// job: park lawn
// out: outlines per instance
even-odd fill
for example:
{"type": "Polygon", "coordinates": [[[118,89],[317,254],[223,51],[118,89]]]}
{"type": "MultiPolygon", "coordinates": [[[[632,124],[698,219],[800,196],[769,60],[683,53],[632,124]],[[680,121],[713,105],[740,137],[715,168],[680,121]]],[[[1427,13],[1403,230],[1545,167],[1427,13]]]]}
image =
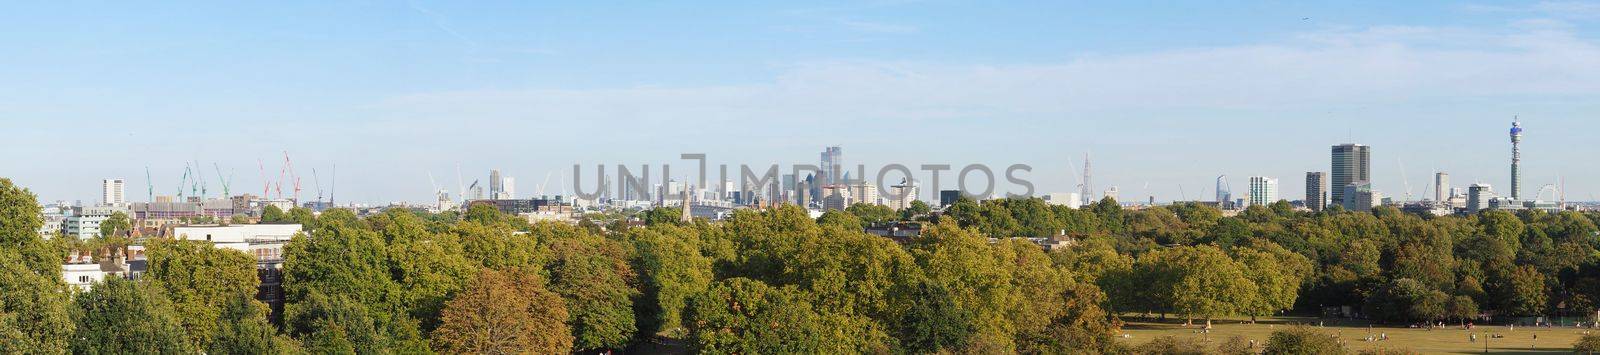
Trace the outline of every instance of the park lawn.
{"type": "MultiPolygon", "coordinates": [[[[1352,351],[1387,349],[1408,349],[1423,353],[1483,353],[1488,333],[1498,333],[1505,337],[1497,339],[1489,339],[1489,352],[1501,354],[1550,353],[1571,353],[1571,345],[1587,330],[1569,327],[1546,328],[1542,327],[1516,327],[1513,331],[1504,326],[1477,326],[1470,332],[1478,334],[1477,342],[1469,342],[1468,331],[1456,326],[1433,330],[1386,326],[1372,326],[1370,335],[1376,337],[1381,333],[1387,333],[1388,341],[1363,341],[1369,334],[1368,326],[1363,323],[1327,321],[1321,329],[1338,335],[1352,351]],[[1537,340],[1532,339],[1537,333],[1537,340]]],[[[1127,317],[1122,333],[1129,335],[1119,340],[1129,345],[1138,345],[1162,336],[1172,336],[1206,340],[1213,346],[1235,335],[1258,341],[1258,347],[1265,344],[1271,332],[1295,324],[1318,324],[1315,318],[1262,318],[1255,324],[1249,324],[1248,320],[1232,319],[1213,321],[1213,329],[1208,335],[1197,332],[1203,323],[1197,320],[1195,326],[1184,327],[1181,320],[1168,319],[1165,323],[1127,317]]]]}

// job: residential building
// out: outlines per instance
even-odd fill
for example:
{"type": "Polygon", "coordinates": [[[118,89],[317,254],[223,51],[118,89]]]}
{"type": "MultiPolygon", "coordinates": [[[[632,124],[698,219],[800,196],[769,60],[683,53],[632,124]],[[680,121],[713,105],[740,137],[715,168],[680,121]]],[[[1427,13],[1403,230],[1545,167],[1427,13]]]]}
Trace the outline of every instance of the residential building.
{"type": "Polygon", "coordinates": [[[102,179],[102,204],[109,206],[126,206],[125,191],[125,180],[118,178],[116,179],[102,179]]]}
{"type": "Polygon", "coordinates": [[[1261,176],[1253,176],[1249,178],[1249,204],[1265,206],[1278,201],[1278,179],[1261,176]]]}
{"type": "Polygon", "coordinates": [[[1306,193],[1304,201],[1305,206],[1312,211],[1319,212],[1325,209],[1328,204],[1328,184],[1327,173],[1323,172],[1307,172],[1305,181],[1306,185],[1306,193]]]}

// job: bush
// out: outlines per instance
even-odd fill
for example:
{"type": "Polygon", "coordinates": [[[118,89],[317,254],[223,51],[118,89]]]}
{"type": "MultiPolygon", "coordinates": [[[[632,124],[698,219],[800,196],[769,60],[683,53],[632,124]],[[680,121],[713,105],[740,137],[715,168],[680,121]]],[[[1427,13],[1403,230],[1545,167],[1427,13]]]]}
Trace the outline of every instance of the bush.
{"type": "Polygon", "coordinates": [[[1264,354],[1344,354],[1349,353],[1335,336],[1306,326],[1295,326],[1285,330],[1276,331],[1272,333],[1264,350],[1264,354]]]}
{"type": "Polygon", "coordinates": [[[1600,352],[1600,334],[1588,334],[1583,336],[1573,343],[1574,352],[1580,353],[1591,354],[1598,352],[1600,352]]]}
{"type": "Polygon", "coordinates": [[[1133,349],[1133,354],[1144,355],[1201,355],[1206,354],[1205,349],[1199,342],[1192,338],[1182,338],[1171,336],[1164,336],[1152,340],[1148,343],[1138,346],[1133,349]]]}
{"type": "Polygon", "coordinates": [[[1241,336],[1236,335],[1229,338],[1217,346],[1218,353],[1226,355],[1238,355],[1255,354],[1255,350],[1249,340],[1241,336]]]}

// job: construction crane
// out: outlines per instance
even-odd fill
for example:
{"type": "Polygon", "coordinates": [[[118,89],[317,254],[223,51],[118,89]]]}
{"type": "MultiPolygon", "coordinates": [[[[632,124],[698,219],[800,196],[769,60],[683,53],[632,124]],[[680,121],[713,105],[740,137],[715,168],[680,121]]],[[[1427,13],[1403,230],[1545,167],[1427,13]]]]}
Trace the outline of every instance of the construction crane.
{"type": "Polygon", "coordinates": [[[153,193],[153,182],[151,178],[150,170],[147,165],[145,168],[146,172],[147,192],[147,202],[154,202],[153,193]]]}
{"type": "Polygon", "coordinates": [[[458,198],[460,198],[464,201],[467,195],[466,192],[466,188],[463,184],[463,181],[461,173],[460,165],[459,163],[454,167],[456,168],[458,191],[458,198]]]}
{"type": "Polygon", "coordinates": [[[214,162],[214,168],[218,176],[221,185],[223,189],[223,197],[224,199],[232,197],[231,192],[231,180],[233,176],[232,169],[225,179],[223,175],[218,164],[214,162]]]}
{"type": "Polygon", "coordinates": [[[1402,160],[1397,157],[1397,161],[1405,188],[1405,201],[1411,201],[1412,195],[1412,189],[1409,183],[1409,179],[1406,173],[1405,167],[1402,160]]]}
{"type": "Polygon", "coordinates": [[[200,193],[199,194],[202,200],[209,196],[207,189],[207,180],[203,176],[203,168],[198,161],[197,158],[193,163],[193,167],[196,173],[196,179],[198,183],[200,193]]]}
{"type": "Polygon", "coordinates": [[[329,191],[328,202],[329,206],[334,206],[334,193],[336,189],[337,166],[334,163],[332,166],[331,182],[329,191]]]}
{"type": "Polygon", "coordinates": [[[260,172],[260,178],[263,183],[263,192],[260,198],[268,198],[268,192],[272,184],[265,174],[264,164],[260,158],[258,158],[258,168],[260,172]]]}
{"type": "Polygon", "coordinates": [[[279,199],[283,199],[282,184],[285,179],[290,180],[292,190],[291,201],[298,204],[298,195],[301,190],[300,180],[295,173],[292,161],[286,151],[284,151],[284,162],[280,170],[280,178],[276,185],[276,192],[279,199]]]}
{"type": "Polygon", "coordinates": [[[318,175],[317,171],[314,167],[313,170],[314,186],[317,191],[316,203],[316,207],[321,208],[321,204],[323,196],[322,193],[323,192],[320,186],[320,179],[318,175]]]}
{"type": "Polygon", "coordinates": [[[548,179],[550,178],[552,172],[548,172],[541,184],[537,185],[537,195],[541,197],[545,196],[545,190],[548,183],[548,179]]]}
{"type": "Polygon", "coordinates": [[[184,201],[184,192],[185,186],[189,184],[189,178],[191,175],[191,170],[188,164],[186,162],[185,166],[185,170],[180,180],[176,195],[179,202],[184,201]]]}

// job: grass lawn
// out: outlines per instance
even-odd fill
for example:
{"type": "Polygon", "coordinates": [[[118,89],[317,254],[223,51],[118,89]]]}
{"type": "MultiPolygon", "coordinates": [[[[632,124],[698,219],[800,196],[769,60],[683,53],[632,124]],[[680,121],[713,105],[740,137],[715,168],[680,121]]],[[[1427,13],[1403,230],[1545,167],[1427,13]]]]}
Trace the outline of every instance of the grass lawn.
{"type": "MultiPolygon", "coordinates": [[[[1484,353],[1486,338],[1490,353],[1505,354],[1549,353],[1571,353],[1571,345],[1587,330],[1569,327],[1517,327],[1510,329],[1505,326],[1477,326],[1470,332],[1457,326],[1431,330],[1388,326],[1373,326],[1370,331],[1366,323],[1326,321],[1321,329],[1338,335],[1351,350],[1406,349],[1424,353],[1484,353]],[[1369,335],[1373,337],[1387,333],[1388,341],[1364,341],[1369,335]],[[1504,338],[1488,339],[1488,334],[1501,334],[1504,338]],[[1478,334],[1477,342],[1469,341],[1469,334],[1478,334]]],[[[1209,334],[1198,333],[1204,322],[1196,321],[1196,326],[1184,327],[1181,319],[1169,319],[1165,323],[1129,317],[1122,333],[1129,335],[1120,340],[1130,345],[1138,345],[1162,336],[1170,336],[1209,340],[1209,344],[1219,344],[1233,335],[1240,335],[1264,345],[1272,331],[1294,324],[1309,324],[1315,327],[1318,320],[1313,318],[1262,318],[1255,324],[1248,324],[1248,320],[1230,319],[1213,321],[1213,328],[1209,334]]]]}

